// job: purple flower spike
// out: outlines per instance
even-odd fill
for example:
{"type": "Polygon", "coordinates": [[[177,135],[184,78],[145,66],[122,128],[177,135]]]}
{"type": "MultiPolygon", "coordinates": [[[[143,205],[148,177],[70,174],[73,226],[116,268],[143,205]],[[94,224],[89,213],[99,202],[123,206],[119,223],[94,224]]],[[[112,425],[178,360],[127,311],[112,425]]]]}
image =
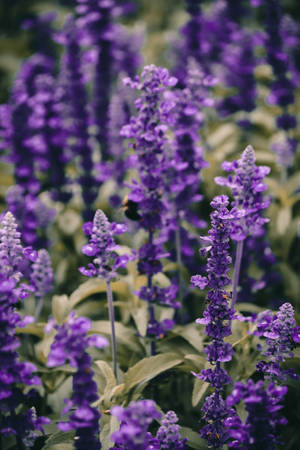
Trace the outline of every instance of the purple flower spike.
{"type": "Polygon", "coordinates": [[[73,394],[71,400],[67,401],[64,413],[68,412],[72,407],[76,410],[69,415],[69,422],[61,422],[58,426],[60,430],[65,431],[75,430],[76,432],[74,445],[77,450],[86,450],[87,447],[92,450],[99,450],[101,446],[99,439],[99,424],[100,414],[97,408],[90,406],[90,404],[98,400],[97,386],[93,378],[93,372],[91,369],[92,360],[90,355],[86,351],[88,347],[93,346],[101,349],[108,345],[108,341],[103,336],[91,336],[87,337],[87,333],[91,328],[91,321],[82,317],[75,317],[75,312],[72,312],[66,322],[60,326],[53,323],[51,324],[57,331],[49,354],[47,366],[50,367],[60,366],[68,361],[72,367],[76,367],[76,372],[73,377],[73,394]]]}
{"type": "Polygon", "coordinates": [[[159,442],[160,446],[160,450],[185,450],[186,448],[185,443],[188,439],[182,439],[179,431],[181,426],[177,425],[178,418],[174,411],[168,411],[162,420],[162,425],[158,430],[156,436],[159,442]]]}
{"type": "Polygon", "coordinates": [[[261,211],[269,206],[270,201],[263,198],[262,194],[267,188],[264,182],[265,176],[270,172],[270,168],[266,166],[256,166],[255,161],[255,155],[253,147],[250,145],[247,146],[239,160],[232,163],[224,162],[223,169],[227,171],[234,171],[234,176],[230,175],[226,178],[220,177],[215,178],[216,183],[223,186],[227,186],[232,190],[232,194],[234,199],[232,203],[233,208],[232,213],[235,217],[233,230],[230,237],[238,241],[243,240],[249,235],[260,235],[262,231],[262,227],[269,219],[261,217],[261,211]]]}
{"type": "Polygon", "coordinates": [[[22,320],[16,309],[17,303],[28,296],[30,291],[34,290],[32,286],[19,281],[23,278],[22,267],[24,252],[20,242],[20,237],[14,216],[9,212],[2,218],[0,233],[0,332],[0,359],[1,363],[0,372],[0,435],[6,436],[11,434],[15,435],[19,445],[32,446],[37,436],[35,429],[41,429],[42,423],[49,423],[48,418],[36,417],[33,408],[25,412],[19,408],[21,404],[30,404],[30,393],[24,393],[24,386],[38,385],[41,383],[39,378],[32,373],[36,371],[34,364],[20,361],[17,350],[20,345],[19,339],[16,335],[16,327],[23,327],[32,321],[27,316],[22,320]]]}
{"type": "Polygon", "coordinates": [[[244,423],[237,415],[230,416],[225,419],[225,424],[230,440],[227,444],[230,447],[241,449],[250,450],[262,449],[273,450],[280,442],[278,438],[278,426],[288,423],[284,417],[278,417],[278,412],[282,407],[281,403],[287,391],[286,386],[275,386],[272,382],[265,390],[263,380],[255,383],[250,379],[247,383],[243,384],[239,382],[235,383],[232,394],[227,397],[226,402],[229,407],[236,405],[243,401],[248,414],[244,423]]]}
{"type": "Polygon", "coordinates": [[[51,267],[51,262],[50,257],[47,250],[43,249],[38,251],[38,255],[36,261],[32,265],[32,269],[31,280],[35,288],[35,296],[40,298],[44,296],[53,289],[53,271],[51,267]]]}
{"type": "Polygon", "coordinates": [[[229,410],[222,397],[224,386],[231,383],[231,379],[225,369],[221,368],[221,363],[232,360],[233,351],[232,344],[224,342],[224,338],[231,334],[230,323],[234,316],[234,310],[229,307],[229,295],[223,288],[232,282],[227,275],[231,261],[229,253],[229,241],[232,228],[232,215],[227,208],[229,201],[228,196],[222,195],[214,198],[210,205],[216,210],[211,213],[211,227],[208,238],[210,245],[207,249],[209,255],[206,270],[208,276],[204,277],[197,275],[192,278],[193,284],[201,289],[207,286],[209,290],[207,297],[208,305],[201,319],[197,319],[197,323],[205,325],[205,331],[211,342],[204,350],[213,368],[202,370],[200,374],[193,373],[193,375],[211,384],[215,391],[212,395],[206,398],[202,408],[204,419],[208,424],[203,427],[200,432],[201,437],[205,439],[208,445],[218,448],[227,442],[228,435],[224,426],[224,418],[228,416],[229,410]]]}
{"type": "Polygon", "coordinates": [[[4,273],[6,277],[16,277],[18,280],[20,276],[19,267],[23,257],[23,250],[20,239],[21,234],[17,229],[17,224],[15,218],[11,212],[7,212],[1,222],[0,237],[0,256],[1,266],[0,270],[3,275],[4,273]]]}
{"type": "Polygon", "coordinates": [[[266,338],[266,343],[262,348],[261,344],[259,347],[263,355],[267,357],[268,361],[260,361],[257,366],[257,370],[263,373],[265,378],[275,382],[288,380],[288,376],[297,377],[292,369],[285,370],[279,365],[288,358],[292,358],[294,355],[292,350],[295,348],[297,341],[299,342],[299,327],[296,327],[296,322],[294,316],[294,309],[290,303],[284,303],[279,309],[278,313],[273,315],[270,311],[265,311],[259,314],[257,318],[257,330],[252,334],[266,338]]]}
{"type": "Polygon", "coordinates": [[[140,401],[132,402],[126,409],[120,406],[116,406],[111,409],[111,414],[117,418],[121,422],[120,429],[112,434],[110,439],[117,445],[110,450],[122,449],[139,450],[158,450],[160,449],[158,440],[153,437],[152,434],[147,431],[151,423],[156,419],[160,419],[161,415],[157,410],[154,401],[150,400],[138,400],[140,401]]]}
{"type": "Polygon", "coordinates": [[[107,281],[111,280],[117,276],[117,269],[120,267],[125,267],[128,261],[134,259],[134,255],[124,255],[118,256],[114,250],[117,248],[114,239],[114,235],[123,233],[127,229],[120,224],[110,223],[102,210],[98,209],[95,214],[92,225],[90,222],[86,223],[84,227],[86,232],[90,237],[89,243],[82,247],[82,253],[93,258],[93,263],[89,263],[88,269],[82,267],[78,270],[85,276],[102,278],[107,281]]]}

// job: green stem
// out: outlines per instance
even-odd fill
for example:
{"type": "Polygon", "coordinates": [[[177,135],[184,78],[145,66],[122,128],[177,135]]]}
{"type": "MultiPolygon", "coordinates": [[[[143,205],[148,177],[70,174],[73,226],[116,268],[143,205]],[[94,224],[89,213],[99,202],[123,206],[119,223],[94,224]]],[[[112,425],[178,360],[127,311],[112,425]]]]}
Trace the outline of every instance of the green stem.
{"type": "Polygon", "coordinates": [[[43,304],[43,297],[39,297],[37,301],[37,303],[35,313],[35,322],[37,322],[39,318],[40,314],[42,310],[43,304]]]}
{"type": "Polygon", "coordinates": [[[178,272],[178,280],[179,296],[179,300],[182,304],[183,298],[183,288],[182,269],[181,248],[180,227],[180,221],[178,218],[178,227],[176,228],[175,235],[176,255],[177,268],[178,272]]]}
{"type": "Polygon", "coordinates": [[[232,296],[231,305],[232,309],[235,305],[237,300],[237,291],[239,280],[240,271],[242,258],[243,250],[243,245],[244,241],[242,240],[238,242],[236,252],[235,262],[234,266],[233,283],[233,289],[232,296]]]}
{"type": "Polygon", "coordinates": [[[109,314],[109,318],[111,325],[111,336],[112,350],[113,368],[114,374],[117,382],[118,384],[117,365],[117,346],[115,330],[115,318],[114,313],[113,296],[110,283],[109,281],[106,282],[107,288],[107,294],[108,304],[109,314]]]}

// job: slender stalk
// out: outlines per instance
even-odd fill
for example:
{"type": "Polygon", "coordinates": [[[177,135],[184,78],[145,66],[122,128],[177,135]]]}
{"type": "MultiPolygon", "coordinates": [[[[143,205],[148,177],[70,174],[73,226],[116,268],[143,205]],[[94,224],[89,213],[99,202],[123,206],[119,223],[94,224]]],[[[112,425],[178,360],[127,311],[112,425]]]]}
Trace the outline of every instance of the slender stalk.
{"type": "MultiPolygon", "coordinates": [[[[156,353],[156,347],[154,337],[152,340],[151,338],[150,348],[150,352],[151,356],[154,356],[156,353]]],[[[149,303],[149,311],[150,319],[151,321],[155,321],[155,316],[154,305],[153,305],[149,303]]],[[[150,290],[152,287],[152,274],[148,274],[147,279],[147,286],[150,290]]],[[[153,232],[149,231],[149,243],[152,244],[153,240],[153,232]]]]}
{"type": "Polygon", "coordinates": [[[240,241],[239,241],[237,245],[235,262],[234,266],[233,283],[233,289],[231,303],[231,307],[233,308],[234,307],[237,300],[237,291],[239,280],[240,270],[243,251],[243,247],[244,241],[242,240],[240,241]]]}
{"type": "Polygon", "coordinates": [[[183,298],[183,288],[182,269],[181,248],[180,227],[180,221],[178,218],[178,227],[176,228],[175,235],[176,256],[176,260],[178,269],[178,278],[179,296],[179,300],[182,304],[183,298]]]}
{"type": "Polygon", "coordinates": [[[118,382],[117,367],[117,346],[115,330],[115,318],[114,313],[113,296],[110,283],[109,281],[106,282],[107,290],[108,307],[109,311],[109,318],[111,325],[111,336],[112,350],[113,368],[114,374],[116,378],[117,384],[118,382]]]}
{"type": "Polygon", "coordinates": [[[39,297],[37,303],[35,313],[35,322],[37,322],[39,318],[40,314],[42,310],[43,304],[43,297],[39,297]]]}

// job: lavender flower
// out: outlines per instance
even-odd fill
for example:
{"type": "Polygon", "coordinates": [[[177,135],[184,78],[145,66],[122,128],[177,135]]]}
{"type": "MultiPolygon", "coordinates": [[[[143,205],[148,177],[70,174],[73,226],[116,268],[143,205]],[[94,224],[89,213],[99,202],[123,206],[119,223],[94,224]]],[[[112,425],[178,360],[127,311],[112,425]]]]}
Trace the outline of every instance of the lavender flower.
{"type": "Polygon", "coordinates": [[[240,269],[243,251],[243,242],[248,235],[260,236],[263,232],[262,226],[269,220],[261,216],[262,210],[269,206],[270,201],[262,198],[262,192],[266,190],[266,186],[263,181],[265,176],[270,172],[269,166],[261,166],[257,167],[255,163],[255,154],[253,148],[249,144],[244,151],[240,160],[229,163],[224,161],[222,168],[228,172],[235,171],[234,177],[230,175],[226,178],[222,177],[216,177],[215,180],[217,184],[230,187],[232,190],[232,194],[234,199],[232,203],[233,208],[231,212],[235,217],[233,229],[231,233],[231,237],[238,242],[235,261],[232,302],[232,306],[236,304],[240,269]]]}
{"type": "MultiPolygon", "coordinates": [[[[294,103],[294,90],[298,81],[294,82],[289,75],[289,70],[291,66],[291,62],[289,56],[284,50],[281,29],[282,19],[281,0],[266,0],[265,7],[267,61],[272,67],[275,78],[270,87],[270,94],[268,99],[271,104],[275,104],[282,107],[282,112],[276,122],[278,128],[287,131],[295,128],[297,124],[296,117],[287,111],[287,107],[294,103]]],[[[280,154],[282,150],[282,146],[286,148],[285,154],[292,156],[296,150],[296,141],[294,146],[290,145],[291,136],[287,136],[287,140],[274,144],[273,151],[279,152],[278,157],[278,163],[281,163],[285,168],[292,166],[292,157],[288,158],[282,158],[280,154]]]]}
{"type": "Polygon", "coordinates": [[[94,257],[93,262],[88,265],[88,269],[80,266],[79,271],[85,276],[102,278],[108,282],[117,276],[117,269],[126,266],[127,262],[134,257],[133,256],[127,255],[118,256],[116,252],[117,246],[114,240],[114,235],[121,234],[126,230],[126,226],[121,224],[111,223],[108,220],[104,212],[98,209],[95,214],[93,223],[89,222],[84,227],[86,234],[90,236],[89,244],[83,246],[82,251],[85,255],[94,257]]]}
{"type": "Polygon", "coordinates": [[[16,183],[21,185],[28,192],[35,194],[40,190],[40,183],[36,177],[35,150],[31,146],[30,139],[35,132],[34,128],[30,124],[30,118],[33,110],[32,105],[32,97],[35,93],[35,80],[38,75],[44,73],[51,73],[53,69],[53,60],[41,54],[36,54],[27,60],[22,66],[18,74],[12,91],[12,95],[8,107],[10,120],[5,121],[4,124],[9,129],[3,132],[6,138],[5,144],[9,147],[10,151],[9,159],[14,165],[16,183]]]}
{"type": "Polygon", "coordinates": [[[94,165],[92,155],[91,140],[88,131],[90,124],[87,93],[85,87],[81,64],[81,50],[79,44],[79,32],[73,17],[69,16],[66,22],[62,33],[57,35],[57,40],[65,46],[65,52],[63,56],[63,71],[62,76],[63,82],[61,88],[65,90],[61,104],[63,117],[64,113],[69,126],[69,136],[74,144],[70,144],[70,150],[74,156],[79,155],[81,174],[79,178],[79,182],[82,187],[82,197],[85,207],[83,215],[86,220],[90,220],[93,215],[92,206],[98,194],[98,187],[96,184],[94,176],[94,165]],[[67,108],[62,108],[65,102],[67,103],[67,108]]]}
{"type": "Polygon", "coordinates": [[[51,422],[47,419],[42,417],[37,418],[33,409],[24,412],[20,411],[20,404],[31,404],[34,391],[24,393],[22,385],[32,386],[40,384],[40,379],[32,373],[37,370],[34,365],[28,362],[20,362],[16,349],[21,345],[16,334],[16,327],[24,327],[31,319],[25,317],[23,321],[16,309],[17,303],[27,297],[34,289],[31,285],[22,282],[24,265],[27,255],[26,249],[22,247],[20,240],[20,234],[17,229],[16,221],[10,211],[2,218],[0,233],[0,258],[1,262],[0,269],[0,358],[1,362],[0,375],[0,434],[6,436],[11,434],[15,435],[18,448],[23,448],[23,445],[32,446],[37,435],[34,430],[38,429],[42,431],[42,424],[51,422]]]}
{"type": "Polygon", "coordinates": [[[94,103],[93,105],[94,121],[98,129],[97,137],[101,146],[102,158],[104,161],[108,156],[108,111],[111,88],[111,83],[113,72],[113,64],[114,58],[113,54],[114,48],[114,37],[117,32],[114,24],[115,0],[77,0],[78,4],[76,10],[81,16],[77,21],[78,25],[83,31],[82,41],[86,44],[93,44],[97,53],[97,60],[95,66],[95,76],[93,86],[94,91],[93,94],[94,103]]]}
{"type": "MultiPolygon", "coordinates": [[[[141,247],[138,255],[139,259],[138,266],[139,272],[147,274],[147,296],[153,288],[153,275],[160,272],[163,268],[159,258],[168,256],[156,239],[155,233],[158,234],[162,227],[168,206],[165,196],[166,188],[164,174],[168,166],[165,151],[167,140],[166,134],[170,117],[170,112],[174,106],[174,100],[167,96],[168,89],[176,84],[176,78],[170,76],[168,70],[152,65],[145,67],[140,77],[136,76],[133,80],[126,78],[123,82],[132,88],[140,90],[140,96],[135,103],[138,112],[136,117],[131,117],[130,123],[124,126],[121,133],[124,137],[134,139],[133,147],[137,155],[137,165],[140,181],[133,180],[130,186],[131,190],[127,198],[136,208],[136,214],[134,218],[148,233],[148,242],[141,247]]],[[[149,322],[152,326],[148,327],[147,335],[155,338],[162,335],[152,335],[153,331],[162,331],[162,327],[155,323],[154,305],[149,303],[149,322]]],[[[154,340],[151,344],[151,351],[154,355],[154,340]]],[[[144,288],[141,293],[144,297],[144,288]]]]}
{"type": "Polygon", "coordinates": [[[17,221],[20,229],[23,241],[28,245],[32,245],[36,248],[47,247],[49,243],[44,232],[53,220],[56,212],[53,208],[48,207],[41,199],[34,194],[30,193],[26,193],[25,188],[18,184],[10,187],[8,190],[5,197],[8,209],[13,214],[17,221]]]}
{"type": "Polygon", "coordinates": [[[294,309],[290,303],[284,303],[279,309],[278,313],[272,315],[271,311],[265,311],[259,314],[257,318],[257,329],[253,334],[266,338],[266,342],[263,346],[259,343],[259,348],[263,355],[267,357],[268,361],[260,361],[257,365],[257,370],[263,373],[266,379],[276,382],[286,380],[288,376],[297,377],[292,369],[285,370],[279,365],[288,358],[292,358],[294,355],[292,350],[295,348],[297,342],[299,342],[299,331],[300,327],[296,327],[296,322],[294,316],[294,309]]]}
{"type": "Polygon", "coordinates": [[[278,417],[278,412],[282,407],[281,403],[287,391],[285,386],[279,387],[271,383],[265,390],[263,380],[256,383],[250,379],[245,385],[239,382],[235,383],[232,393],[227,397],[226,402],[229,407],[236,405],[243,401],[248,414],[244,422],[236,415],[229,417],[225,420],[225,425],[230,436],[231,440],[227,445],[234,448],[254,450],[259,449],[273,450],[280,442],[277,436],[278,432],[278,426],[287,423],[286,419],[278,417]]]}
{"type": "Polygon", "coordinates": [[[111,409],[111,414],[117,418],[121,422],[120,429],[111,435],[111,439],[115,444],[117,446],[112,447],[111,450],[120,449],[127,450],[125,449],[136,450],[159,450],[160,448],[158,441],[147,431],[150,424],[156,419],[160,419],[161,415],[157,410],[155,404],[152,400],[140,400],[132,403],[126,408],[120,406],[116,406],[111,409]]]}
{"type": "Polygon", "coordinates": [[[165,415],[161,422],[162,424],[158,430],[156,436],[159,442],[160,446],[160,450],[166,449],[167,450],[183,450],[186,448],[185,443],[187,439],[182,439],[179,432],[181,426],[177,425],[178,418],[174,411],[168,411],[165,415]]]}
{"type": "Polygon", "coordinates": [[[68,412],[72,407],[76,410],[69,415],[69,422],[60,422],[57,427],[63,431],[75,430],[76,433],[74,445],[77,450],[82,450],[88,448],[95,450],[101,449],[101,445],[99,441],[99,422],[100,414],[97,408],[89,406],[98,399],[97,386],[93,378],[93,372],[91,368],[92,359],[86,351],[88,347],[93,346],[101,349],[107,346],[108,342],[104,337],[97,335],[86,336],[87,332],[91,329],[91,324],[90,320],[80,317],[75,317],[75,312],[72,312],[66,322],[59,326],[52,321],[47,327],[48,332],[53,326],[57,331],[49,353],[47,367],[55,367],[64,364],[69,361],[71,366],[77,369],[73,377],[73,394],[71,400],[66,401],[66,406],[62,413],[68,412]]]}
{"type": "Polygon", "coordinates": [[[202,370],[200,374],[193,373],[193,375],[211,384],[214,389],[214,393],[206,398],[202,408],[203,418],[207,423],[200,431],[200,436],[206,440],[208,445],[219,448],[227,441],[228,435],[224,426],[224,419],[230,412],[222,397],[222,393],[225,385],[230,383],[231,379],[227,372],[221,366],[221,362],[231,361],[233,350],[232,345],[224,342],[224,337],[231,334],[230,323],[234,316],[234,310],[229,307],[228,301],[229,297],[224,287],[231,283],[228,273],[231,260],[229,253],[229,240],[232,227],[231,222],[233,217],[227,209],[229,202],[228,196],[223,195],[215,198],[210,204],[216,210],[211,213],[211,227],[208,237],[204,239],[208,246],[201,251],[210,253],[207,265],[207,276],[196,275],[191,278],[191,283],[202,289],[208,286],[208,305],[203,314],[203,318],[195,322],[206,325],[205,331],[212,341],[204,350],[210,363],[216,367],[212,369],[202,370]]]}
{"type": "Polygon", "coordinates": [[[120,256],[114,251],[117,247],[114,241],[114,235],[123,233],[127,228],[123,225],[114,223],[110,224],[103,211],[97,209],[93,222],[85,224],[84,228],[86,233],[91,236],[89,243],[82,248],[82,252],[88,256],[94,256],[93,263],[88,264],[88,269],[80,266],[79,271],[85,276],[102,278],[106,281],[109,313],[112,331],[112,353],[114,372],[117,380],[117,348],[115,332],[114,317],[113,296],[111,288],[110,281],[117,276],[117,269],[126,266],[129,260],[135,259],[135,255],[128,255],[124,254],[120,256]]]}
{"type": "Polygon", "coordinates": [[[31,279],[32,283],[35,288],[35,295],[37,302],[35,316],[36,322],[38,319],[42,308],[43,302],[43,297],[49,292],[53,289],[53,271],[51,267],[51,262],[50,257],[47,250],[43,249],[38,251],[38,255],[36,261],[32,264],[32,268],[31,279]]]}

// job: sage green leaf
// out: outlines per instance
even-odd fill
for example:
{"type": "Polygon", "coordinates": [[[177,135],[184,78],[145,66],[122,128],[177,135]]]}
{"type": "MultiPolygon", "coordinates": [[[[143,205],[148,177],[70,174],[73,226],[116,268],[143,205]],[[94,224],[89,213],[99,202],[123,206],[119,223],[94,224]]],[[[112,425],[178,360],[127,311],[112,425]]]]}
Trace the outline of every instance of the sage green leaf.
{"type": "Polygon", "coordinates": [[[73,449],[73,445],[74,439],[73,441],[74,432],[66,432],[58,431],[53,434],[47,439],[45,444],[42,448],[42,450],[69,450],[73,449]]]}
{"type": "Polygon", "coordinates": [[[177,353],[165,353],[154,356],[144,358],[128,370],[124,376],[125,392],[128,392],[134,387],[141,383],[145,383],[156,377],[157,375],[170,369],[178,365],[183,362],[183,358],[179,358],[177,353]]]}
{"type": "Polygon", "coordinates": [[[172,333],[177,335],[183,338],[191,344],[197,351],[202,352],[203,350],[203,340],[200,334],[200,326],[193,323],[183,326],[176,326],[172,329],[172,333]]]}
{"type": "Polygon", "coordinates": [[[120,428],[120,423],[115,416],[103,414],[101,418],[100,433],[100,439],[102,447],[102,450],[109,450],[113,445],[114,444],[110,439],[111,434],[116,431],[120,428]]]}
{"type": "Polygon", "coordinates": [[[181,427],[180,432],[180,433],[182,437],[187,439],[187,445],[192,448],[194,449],[201,450],[206,450],[207,446],[205,440],[201,438],[199,432],[198,433],[192,430],[191,428],[187,427],[181,427]]]}
{"type": "Polygon", "coordinates": [[[197,406],[198,404],[202,399],[205,394],[210,384],[198,378],[195,378],[193,390],[192,395],[192,403],[193,407],[197,406]]]}
{"type": "Polygon", "coordinates": [[[292,219],[292,211],[290,206],[285,206],[279,210],[279,212],[277,216],[277,221],[276,223],[277,231],[279,235],[283,235],[286,231],[292,219]]]}
{"type": "Polygon", "coordinates": [[[26,327],[22,328],[17,327],[16,329],[16,333],[19,334],[27,334],[34,335],[40,338],[43,338],[44,336],[44,331],[45,323],[39,323],[37,324],[34,323],[26,325],[26,327]]]}
{"type": "Polygon", "coordinates": [[[70,305],[69,300],[67,295],[54,295],[52,299],[52,313],[55,319],[58,324],[62,324],[64,321],[68,316],[71,310],[70,309],[70,305]]]}
{"type": "Polygon", "coordinates": [[[106,392],[110,393],[112,389],[116,386],[116,379],[114,375],[113,371],[109,365],[106,361],[98,360],[99,361],[95,361],[94,366],[95,375],[97,380],[98,389],[98,393],[100,397],[106,392]]]}
{"type": "MultiPolygon", "coordinates": [[[[135,352],[144,353],[143,347],[140,343],[136,335],[136,331],[125,326],[119,322],[115,322],[115,326],[117,341],[121,344],[126,346],[135,352]]],[[[109,336],[111,335],[111,326],[110,321],[106,321],[102,320],[103,321],[92,321],[92,328],[89,333],[90,334],[100,333],[109,336]]]]}

